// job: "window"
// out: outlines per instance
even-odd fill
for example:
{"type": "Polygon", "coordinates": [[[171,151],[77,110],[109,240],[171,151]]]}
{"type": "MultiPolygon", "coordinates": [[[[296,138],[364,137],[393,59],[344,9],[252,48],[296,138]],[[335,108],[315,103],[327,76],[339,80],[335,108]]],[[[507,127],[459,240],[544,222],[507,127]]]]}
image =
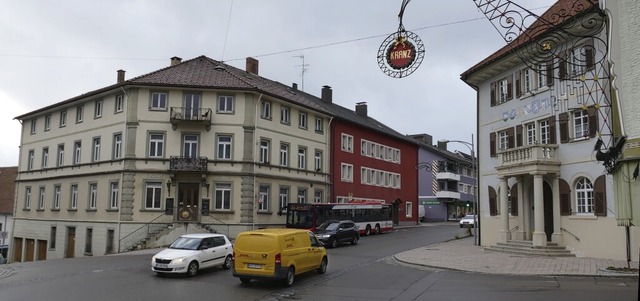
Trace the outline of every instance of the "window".
{"type": "Polygon", "coordinates": [[[70,187],[70,207],[68,207],[72,210],[76,210],[77,209],[78,199],[78,185],[76,184],[72,184],[70,187]]]}
{"type": "Polygon", "coordinates": [[[86,231],[86,236],[85,247],[85,251],[84,249],[85,254],[92,254],[92,245],[93,229],[91,228],[87,228],[86,231]]]}
{"type": "Polygon", "coordinates": [[[119,198],[119,183],[117,182],[111,182],[110,185],[110,201],[109,208],[112,209],[117,209],[119,204],[118,200],[119,198]]]}
{"type": "Polygon", "coordinates": [[[299,203],[306,203],[306,198],[307,190],[304,188],[298,188],[297,201],[299,203]]]}
{"type": "Polygon", "coordinates": [[[261,104],[261,118],[266,119],[271,119],[271,103],[266,101],[262,101],[261,104]]]}
{"type": "Polygon", "coordinates": [[[150,133],[149,136],[149,157],[156,158],[162,158],[163,156],[164,138],[164,134],[160,133],[150,133]]]}
{"type": "Polygon", "coordinates": [[[298,168],[302,169],[306,169],[306,148],[302,147],[299,147],[298,154],[298,168]]]}
{"type": "Polygon", "coordinates": [[[166,110],[167,108],[167,103],[168,93],[162,92],[152,92],[151,95],[151,101],[150,110],[166,110]]]}
{"type": "Polygon", "coordinates": [[[74,164],[79,164],[81,161],[81,141],[78,141],[74,142],[74,161],[73,159],[74,164]]]}
{"type": "Polygon", "coordinates": [[[579,110],[574,112],[574,131],[576,139],[580,139],[589,137],[589,118],[587,110],[579,110]]]}
{"type": "Polygon", "coordinates": [[[320,172],[322,169],[322,151],[318,150],[315,151],[314,160],[314,169],[316,172],[320,172]]]}
{"type": "Polygon", "coordinates": [[[124,95],[122,94],[118,94],[120,95],[116,95],[115,100],[115,105],[114,112],[117,113],[123,112],[124,106],[124,95]]]}
{"type": "Polygon", "coordinates": [[[542,64],[539,64],[537,67],[537,87],[538,89],[542,88],[547,85],[546,69],[546,65],[542,64]]]}
{"type": "Polygon", "coordinates": [[[582,45],[572,49],[570,52],[570,56],[569,63],[571,67],[571,71],[573,76],[583,74],[585,71],[585,65],[586,59],[584,51],[584,45],[582,45]]]}
{"type": "Polygon", "coordinates": [[[280,166],[288,166],[289,150],[289,144],[283,143],[281,143],[280,150],[280,166]]]}
{"type": "Polygon", "coordinates": [[[93,210],[95,210],[97,205],[97,183],[91,183],[89,186],[89,200],[88,209],[93,210]]]}
{"type": "Polygon", "coordinates": [[[95,107],[94,118],[98,118],[102,117],[103,111],[103,101],[101,100],[95,102],[95,107]]]}
{"type": "Polygon", "coordinates": [[[191,158],[194,158],[198,156],[198,138],[200,138],[196,135],[190,134],[186,134],[188,135],[183,135],[183,156],[191,158]]]}
{"type": "Polygon", "coordinates": [[[353,182],[353,165],[344,163],[342,163],[341,166],[341,180],[345,182],[353,182]]]}
{"type": "Polygon", "coordinates": [[[36,132],[37,121],[38,120],[34,119],[32,120],[31,121],[31,129],[30,133],[33,134],[37,133],[36,132]]]}
{"type": "Polygon", "coordinates": [[[115,231],[112,229],[108,229],[107,232],[106,250],[106,254],[113,254],[114,252],[115,231]]]}
{"type": "Polygon", "coordinates": [[[48,166],[49,149],[48,147],[44,147],[42,153],[42,168],[47,168],[48,166]]]}
{"type": "Polygon", "coordinates": [[[61,127],[61,128],[66,126],[67,112],[68,111],[64,110],[60,112],[60,122],[59,127],[61,127]]]}
{"type": "Polygon", "coordinates": [[[323,191],[321,190],[315,190],[314,193],[314,203],[322,203],[323,197],[323,191]]]}
{"type": "Polygon", "coordinates": [[[100,160],[100,159],[101,139],[99,137],[94,137],[96,138],[93,138],[92,158],[92,162],[96,162],[100,160]]]}
{"type": "Polygon", "coordinates": [[[504,150],[509,148],[509,137],[507,131],[500,131],[499,134],[499,148],[500,150],[504,150]]]}
{"type": "Polygon", "coordinates": [[[543,144],[549,144],[551,143],[550,134],[551,136],[549,122],[546,118],[545,120],[543,120],[539,121],[540,133],[540,143],[543,144]]]}
{"type": "Polygon", "coordinates": [[[28,159],[27,166],[27,170],[33,170],[34,168],[35,151],[33,150],[29,150],[28,152],[28,156],[27,161],[28,159]]]}
{"type": "Polygon", "coordinates": [[[218,112],[223,113],[233,113],[234,111],[234,100],[233,96],[226,96],[222,95],[224,96],[219,96],[218,101],[218,112]]]}
{"type": "Polygon", "coordinates": [[[533,123],[530,123],[526,124],[526,129],[527,145],[532,145],[536,144],[536,130],[535,123],[531,122],[533,123]]]}
{"type": "Polygon", "coordinates": [[[219,210],[230,210],[231,200],[231,184],[216,184],[215,193],[215,202],[214,209],[219,210]]]}
{"type": "Polygon", "coordinates": [[[533,84],[533,79],[534,79],[532,70],[528,68],[523,70],[522,71],[522,78],[523,92],[526,93],[530,93],[533,89],[534,85],[533,84]]]}
{"type": "Polygon", "coordinates": [[[49,131],[51,127],[51,115],[47,115],[46,117],[45,115],[44,131],[49,131]]]}
{"type": "Polygon", "coordinates": [[[406,202],[406,216],[407,218],[411,218],[412,217],[413,209],[412,210],[413,205],[412,202],[406,202]]]}
{"type": "Polygon", "coordinates": [[[258,210],[259,211],[268,211],[270,207],[269,204],[270,186],[264,185],[260,185],[259,189],[258,210]]]}
{"type": "Polygon", "coordinates": [[[201,99],[201,95],[194,93],[188,93],[184,95],[184,103],[185,101],[184,110],[184,115],[185,119],[190,119],[195,120],[199,119],[200,115],[201,99]]]}
{"type": "Polygon", "coordinates": [[[28,210],[30,209],[31,191],[31,187],[26,187],[25,190],[24,208],[24,209],[28,210]]]}
{"type": "Polygon", "coordinates": [[[146,182],[145,185],[146,186],[145,191],[146,195],[145,196],[145,209],[150,210],[157,210],[161,209],[162,187],[162,182],[146,182]]]}
{"type": "Polygon", "coordinates": [[[353,152],[353,136],[345,134],[342,134],[341,137],[341,150],[348,152],[353,152]]]}
{"type": "Polygon", "coordinates": [[[76,107],[76,123],[82,123],[83,121],[83,105],[80,105],[76,107]]]}
{"type": "Polygon", "coordinates": [[[122,134],[120,133],[116,133],[118,134],[114,134],[113,143],[113,159],[118,159],[122,158],[122,134]]]}
{"type": "Polygon", "coordinates": [[[38,210],[44,210],[45,204],[45,187],[40,187],[39,189],[39,193],[38,210]]]}
{"type": "Polygon", "coordinates": [[[290,124],[290,110],[288,107],[282,106],[280,111],[281,113],[280,123],[288,125],[290,124]]]}
{"type": "Polygon", "coordinates": [[[590,180],[586,178],[582,177],[578,181],[575,188],[576,190],[576,208],[578,213],[589,214],[594,214],[594,201],[593,186],[590,180]]]}
{"type": "Polygon", "coordinates": [[[57,228],[56,226],[52,226],[50,230],[50,237],[49,244],[49,248],[53,250],[56,248],[56,238],[57,228]]]}
{"type": "Polygon", "coordinates": [[[299,128],[306,129],[307,129],[307,113],[303,112],[299,112],[299,125],[298,123],[299,128]]]}
{"type": "Polygon", "coordinates": [[[279,193],[279,211],[280,211],[288,206],[287,205],[289,202],[289,197],[290,189],[287,187],[281,187],[279,193]]]}
{"type": "Polygon", "coordinates": [[[316,117],[315,122],[315,132],[318,133],[322,133],[324,132],[323,119],[319,117],[316,117]]]}
{"type": "Polygon", "coordinates": [[[57,157],[57,166],[59,167],[64,165],[64,144],[60,144],[59,146],[58,144],[57,157]]]}
{"type": "Polygon", "coordinates": [[[52,209],[55,210],[59,210],[60,208],[61,189],[61,186],[59,185],[55,185],[54,188],[53,205],[52,209]]]}
{"type": "Polygon", "coordinates": [[[217,138],[217,159],[222,160],[229,160],[231,159],[231,155],[232,137],[231,135],[219,135],[217,138]]]}
{"type": "Polygon", "coordinates": [[[260,155],[259,162],[261,163],[268,164],[269,162],[269,155],[270,141],[266,140],[261,140],[260,143],[260,155]]]}

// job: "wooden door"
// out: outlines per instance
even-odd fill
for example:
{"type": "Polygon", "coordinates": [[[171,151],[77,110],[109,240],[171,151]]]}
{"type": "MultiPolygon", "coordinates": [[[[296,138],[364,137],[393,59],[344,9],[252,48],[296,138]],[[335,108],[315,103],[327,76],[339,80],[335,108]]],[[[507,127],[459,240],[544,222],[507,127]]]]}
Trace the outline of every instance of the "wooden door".
{"type": "Polygon", "coordinates": [[[75,227],[68,227],[67,230],[67,241],[65,258],[74,258],[75,242],[75,227]]]}
{"type": "Polygon", "coordinates": [[[14,238],[14,241],[12,246],[14,249],[14,262],[22,262],[23,241],[23,239],[21,238],[14,238]]]}
{"type": "Polygon", "coordinates": [[[45,240],[38,240],[37,245],[38,246],[37,251],[37,256],[36,260],[46,260],[47,250],[47,243],[49,243],[45,240]]]}
{"type": "Polygon", "coordinates": [[[549,184],[545,182],[543,188],[544,213],[544,229],[547,236],[547,241],[552,241],[552,235],[554,230],[553,209],[553,198],[552,189],[549,184]]]}
{"type": "Polygon", "coordinates": [[[34,261],[35,247],[35,240],[33,239],[26,239],[26,246],[25,261],[27,262],[34,261]]]}
{"type": "Polygon", "coordinates": [[[178,221],[197,221],[198,212],[199,190],[200,186],[199,183],[179,183],[178,196],[178,221]]]}

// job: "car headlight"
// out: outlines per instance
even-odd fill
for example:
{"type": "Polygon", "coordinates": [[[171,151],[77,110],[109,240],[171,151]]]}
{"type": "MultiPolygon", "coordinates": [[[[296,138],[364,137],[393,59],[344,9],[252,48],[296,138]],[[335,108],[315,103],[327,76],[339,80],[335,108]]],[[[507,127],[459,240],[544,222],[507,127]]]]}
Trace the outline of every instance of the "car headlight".
{"type": "Polygon", "coordinates": [[[328,238],[331,236],[329,235],[325,235],[327,234],[323,235],[320,235],[320,238],[328,238]]]}
{"type": "Polygon", "coordinates": [[[185,261],[185,257],[183,257],[179,258],[173,259],[171,263],[174,264],[180,264],[184,262],[185,261]]]}

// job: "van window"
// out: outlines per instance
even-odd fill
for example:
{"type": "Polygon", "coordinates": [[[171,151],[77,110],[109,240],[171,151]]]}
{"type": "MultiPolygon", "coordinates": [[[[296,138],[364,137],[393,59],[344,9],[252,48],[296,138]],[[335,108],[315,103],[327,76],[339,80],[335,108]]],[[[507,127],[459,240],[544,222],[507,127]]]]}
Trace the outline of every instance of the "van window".
{"type": "Polygon", "coordinates": [[[257,234],[252,234],[248,235],[243,235],[238,237],[236,244],[239,250],[253,251],[268,252],[275,250],[276,241],[274,237],[265,235],[257,234]]]}
{"type": "Polygon", "coordinates": [[[311,233],[308,233],[311,242],[311,246],[313,247],[317,247],[321,246],[315,235],[311,233]]]}

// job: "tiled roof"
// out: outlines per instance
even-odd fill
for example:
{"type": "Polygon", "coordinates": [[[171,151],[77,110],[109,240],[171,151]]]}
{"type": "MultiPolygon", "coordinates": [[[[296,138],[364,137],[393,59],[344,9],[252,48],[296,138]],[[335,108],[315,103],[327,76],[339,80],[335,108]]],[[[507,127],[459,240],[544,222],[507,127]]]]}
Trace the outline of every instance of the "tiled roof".
{"type": "Polygon", "coordinates": [[[557,26],[580,14],[587,13],[592,11],[598,8],[598,0],[559,0],[546,11],[538,20],[534,22],[521,34],[514,40],[460,75],[463,80],[475,72],[504,57],[510,54],[524,45],[532,41],[537,37],[551,31],[557,26]]]}
{"type": "Polygon", "coordinates": [[[15,183],[17,175],[18,167],[0,167],[0,214],[13,214],[15,191],[15,183]]]}

